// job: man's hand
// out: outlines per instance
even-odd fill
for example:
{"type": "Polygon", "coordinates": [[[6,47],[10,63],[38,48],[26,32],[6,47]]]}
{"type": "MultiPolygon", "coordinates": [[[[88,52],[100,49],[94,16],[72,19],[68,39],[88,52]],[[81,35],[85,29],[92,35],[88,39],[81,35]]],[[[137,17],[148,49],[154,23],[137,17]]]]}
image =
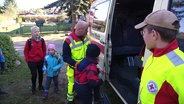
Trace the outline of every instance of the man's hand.
{"type": "Polygon", "coordinates": [[[105,70],[101,69],[99,69],[100,72],[103,76],[105,74],[105,70]]]}
{"type": "Polygon", "coordinates": [[[104,79],[102,78],[105,73],[106,72],[102,69],[99,69],[98,79],[99,78],[100,79],[104,79]]]}
{"type": "Polygon", "coordinates": [[[99,73],[98,76],[99,79],[102,79],[102,75],[103,77],[102,73],[99,73]]]}

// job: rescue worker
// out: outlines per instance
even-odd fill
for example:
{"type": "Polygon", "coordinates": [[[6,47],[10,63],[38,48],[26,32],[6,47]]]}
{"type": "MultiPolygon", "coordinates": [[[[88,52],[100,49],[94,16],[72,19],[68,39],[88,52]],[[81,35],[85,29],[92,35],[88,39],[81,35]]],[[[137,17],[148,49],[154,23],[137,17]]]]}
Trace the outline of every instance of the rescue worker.
{"type": "Polygon", "coordinates": [[[172,12],[165,10],[159,10],[149,14],[142,23],[136,25],[135,28],[137,29],[141,29],[143,37],[144,40],[147,48],[148,49],[152,52],[152,55],[148,58],[144,67],[141,79],[139,93],[139,99],[138,103],[141,104],[184,104],[184,88],[183,90],[184,82],[184,53],[179,49],[177,40],[176,39],[176,34],[178,33],[179,27],[179,21],[176,16],[172,12]]]}
{"type": "Polygon", "coordinates": [[[63,60],[68,64],[67,69],[67,73],[66,73],[68,81],[68,89],[67,96],[68,104],[72,104],[74,103],[73,98],[74,100],[74,70],[76,67],[85,56],[87,47],[90,42],[86,35],[87,35],[88,25],[89,24],[84,21],[80,20],[76,25],[74,29],[65,40],[63,44],[63,60]]]}

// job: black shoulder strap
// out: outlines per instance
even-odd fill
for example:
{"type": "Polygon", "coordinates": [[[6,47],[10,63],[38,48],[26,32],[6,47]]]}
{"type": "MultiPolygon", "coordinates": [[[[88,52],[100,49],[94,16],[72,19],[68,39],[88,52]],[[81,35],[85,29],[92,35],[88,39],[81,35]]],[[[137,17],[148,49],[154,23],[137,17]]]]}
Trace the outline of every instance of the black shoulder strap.
{"type": "MultiPolygon", "coordinates": [[[[28,51],[32,50],[31,49],[31,39],[26,40],[28,41],[28,51]]],[[[42,39],[41,37],[42,46],[42,50],[43,52],[44,41],[43,37],[42,39]]]]}
{"type": "Polygon", "coordinates": [[[42,50],[43,52],[44,44],[44,40],[45,39],[41,38],[42,46],[42,50]]]}
{"type": "Polygon", "coordinates": [[[27,40],[28,44],[28,51],[32,50],[31,49],[31,39],[29,39],[27,40]]]}

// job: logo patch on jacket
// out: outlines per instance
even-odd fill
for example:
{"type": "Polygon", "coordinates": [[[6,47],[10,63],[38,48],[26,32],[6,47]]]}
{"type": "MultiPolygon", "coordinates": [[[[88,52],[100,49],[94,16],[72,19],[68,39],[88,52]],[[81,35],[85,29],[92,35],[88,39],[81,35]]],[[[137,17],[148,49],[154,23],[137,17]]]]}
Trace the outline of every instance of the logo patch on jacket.
{"type": "Polygon", "coordinates": [[[155,94],[158,90],[157,84],[152,80],[150,80],[147,85],[147,88],[150,93],[155,94]]]}

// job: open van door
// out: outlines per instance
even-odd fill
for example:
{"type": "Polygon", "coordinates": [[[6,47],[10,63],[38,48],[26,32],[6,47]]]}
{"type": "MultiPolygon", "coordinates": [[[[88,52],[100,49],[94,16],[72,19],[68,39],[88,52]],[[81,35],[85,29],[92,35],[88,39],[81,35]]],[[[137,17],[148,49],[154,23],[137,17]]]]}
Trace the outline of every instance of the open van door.
{"type": "MultiPolygon", "coordinates": [[[[89,23],[90,23],[89,34],[91,41],[99,46],[101,50],[100,58],[99,63],[99,68],[100,68],[106,71],[105,80],[107,80],[110,85],[120,98],[124,104],[136,104],[137,102],[140,79],[143,65],[140,57],[144,55],[144,61],[145,63],[147,58],[151,53],[147,50],[145,50],[144,42],[139,30],[134,29],[135,25],[143,21],[146,16],[153,11],[164,9],[168,9],[172,11],[183,21],[182,9],[184,0],[96,0],[91,4],[89,23]]],[[[178,39],[182,39],[182,41],[179,41],[179,46],[184,45],[183,39],[184,22],[181,23],[180,35],[178,39]]],[[[184,47],[179,47],[182,48],[184,51],[184,47]]]]}
{"type": "Polygon", "coordinates": [[[154,0],[101,0],[97,0],[91,5],[90,17],[89,22],[90,20],[90,35],[92,42],[96,44],[101,48],[100,61],[99,67],[105,70],[106,74],[105,78],[124,103],[134,104],[137,102],[137,98],[140,78],[140,74],[142,70],[141,55],[143,55],[145,45],[142,37],[140,34],[139,30],[135,30],[134,27],[137,23],[142,22],[146,15],[153,11],[154,0]]]}
{"type": "MultiPolygon", "coordinates": [[[[141,57],[144,53],[144,46],[145,48],[144,42],[139,30],[134,29],[134,26],[138,23],[144,20],[144,19],[148,13],[152,12],[154,6],[155,0],[95,0],[91,5],[89,22],[90,26],[89,33],[91,41],[99,46],[101,50],[99,65],[99,69],[100,68],[106,71],[105,79],[106,79],[113,89],[120,97],[123,103],[133,104],[137,103],[138,89],[139,88],[140,76],[142,70],[142,66],[141,57]]],[[[161,0],[156,0],[159,1],[161,0]]]]}

